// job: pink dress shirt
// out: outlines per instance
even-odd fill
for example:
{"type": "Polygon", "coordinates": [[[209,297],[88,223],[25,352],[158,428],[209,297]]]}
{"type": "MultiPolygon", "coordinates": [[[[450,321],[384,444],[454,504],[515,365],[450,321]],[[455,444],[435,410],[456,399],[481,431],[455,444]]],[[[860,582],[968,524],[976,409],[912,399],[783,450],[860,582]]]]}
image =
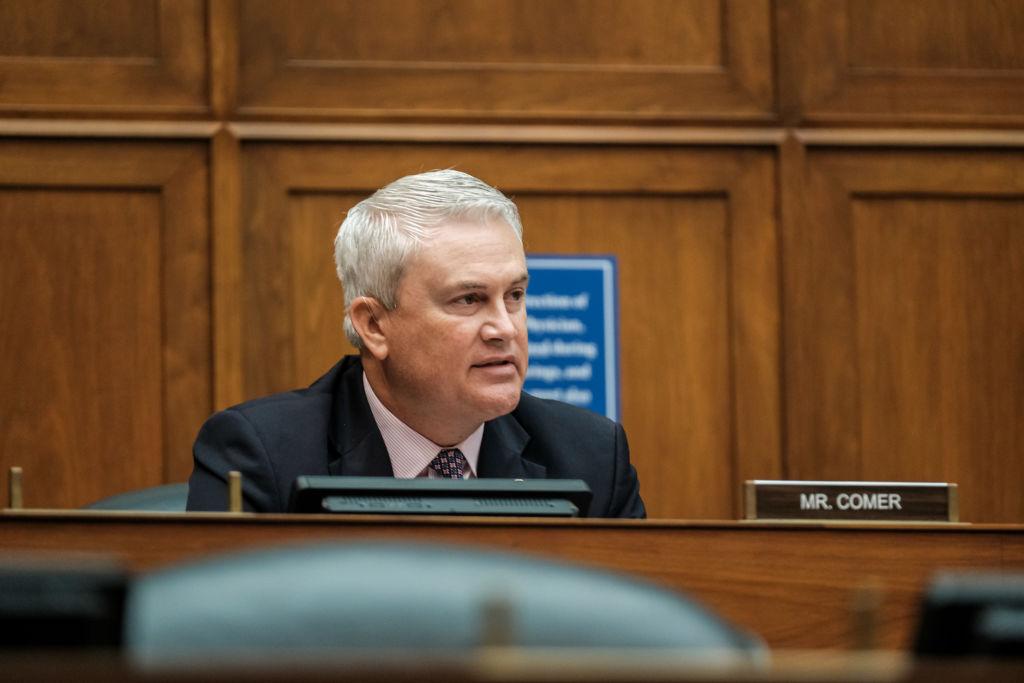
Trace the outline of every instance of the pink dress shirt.
{"type": "Polygon", "coordinates": [[[458,448],[466,458],[467,463],[463,478],[475,478],[484,428],[483,423],[462,442],[453,446],[442,446],[434,443],[408,426],[386,408],[376,395],[364,372],[362,380],[365,392],[373,416],[382,436],[391,461],[395,478],[413,478],[422,477],[437,478],[438,474],[428,466],[443,448],[458,448]]]}

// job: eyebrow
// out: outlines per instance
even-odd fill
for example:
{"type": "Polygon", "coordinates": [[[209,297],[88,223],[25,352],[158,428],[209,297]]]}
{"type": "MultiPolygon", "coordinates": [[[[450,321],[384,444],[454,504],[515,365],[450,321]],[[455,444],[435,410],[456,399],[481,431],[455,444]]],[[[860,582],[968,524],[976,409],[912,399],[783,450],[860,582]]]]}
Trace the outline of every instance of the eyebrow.
{"type": "MultiPolygon", "coordinates": [[[[454,284],[452,289],[468,289],[472,290],[487,289],[487,285],[483,283],[475,281],[462,281],[454,284]]],[[[510,284],[514,286],[527,284],[529,280],[529,273],[524,273],[510,284]]]]}

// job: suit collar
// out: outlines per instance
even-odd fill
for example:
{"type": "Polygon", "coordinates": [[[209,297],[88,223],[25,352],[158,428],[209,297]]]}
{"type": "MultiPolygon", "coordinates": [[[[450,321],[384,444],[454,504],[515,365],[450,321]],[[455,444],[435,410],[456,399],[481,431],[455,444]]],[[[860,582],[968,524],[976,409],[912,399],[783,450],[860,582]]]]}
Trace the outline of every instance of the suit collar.
{"type": "Polygon", "coordinates": [[[373,417],[362,386],[362,368],[360,359],[355,356],[347,356],[336,367],[338,372],[333,393],[334,397],[329,432],[329,439],[332,449],[328,463],[328,473],[337,476],[374,476],[393,477],[393,470],[387,450],[373,417]]]}
{"type": "MultiPolygon", "coordinates": [[[[358,356],[347,356],[315,385],[331,383],[334,398],[329,431],[330,451],[327,471],[334,476],[394,476],[390,458],[369,406],[362,384],[362,365],[358,356]]],[[[530,437],[512,413],[485,423],[477,471],[480,478],[546,478],[546,467],[521,457],[530,437]]]]}
{"type": "Polygon", "coordinates": [[[522,455],[530,437],[512,413],[487,422],[485,426],[478,467],[478,476],[482,478],[513,478],[536,479],[546,478],[546,467],[526,459],[522,455]]]}

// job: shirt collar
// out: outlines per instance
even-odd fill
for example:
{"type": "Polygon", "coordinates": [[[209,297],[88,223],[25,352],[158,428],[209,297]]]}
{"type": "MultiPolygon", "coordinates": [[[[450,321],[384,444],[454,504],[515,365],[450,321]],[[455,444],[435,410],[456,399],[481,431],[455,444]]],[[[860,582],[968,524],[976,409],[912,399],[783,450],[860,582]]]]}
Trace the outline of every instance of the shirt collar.
{"type": "MultiPolygon", "coordinates": [[[[395,478],[414,478],[423,476],[429,464],[445,446],[438,445],[411,428],[386,408],[374,392],[364,372],[362,379],[368,403],[389,454],[395,478]]],[[[474,479],[477,475],[477,466],[485,424],[481,423],[476,430],[460,443],[447,448],[458,448],[466,458],[468,465],[468,476],[474,479]]]]}

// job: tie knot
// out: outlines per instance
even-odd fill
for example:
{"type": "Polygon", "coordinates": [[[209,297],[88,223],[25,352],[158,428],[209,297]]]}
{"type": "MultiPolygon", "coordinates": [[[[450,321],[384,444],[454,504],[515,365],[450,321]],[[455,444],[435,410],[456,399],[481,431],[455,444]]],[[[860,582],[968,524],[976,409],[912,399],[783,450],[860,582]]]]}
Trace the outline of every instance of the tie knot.
{"type": "Polygon", "coordinates": [[[429,465],[441,478],[454,479],[459,479],[463,478],[463,473],[466,463],[466,459],[463,453],[458,449],[453,448],[451,449],[443,449],[439,453],[429,465]]]}

